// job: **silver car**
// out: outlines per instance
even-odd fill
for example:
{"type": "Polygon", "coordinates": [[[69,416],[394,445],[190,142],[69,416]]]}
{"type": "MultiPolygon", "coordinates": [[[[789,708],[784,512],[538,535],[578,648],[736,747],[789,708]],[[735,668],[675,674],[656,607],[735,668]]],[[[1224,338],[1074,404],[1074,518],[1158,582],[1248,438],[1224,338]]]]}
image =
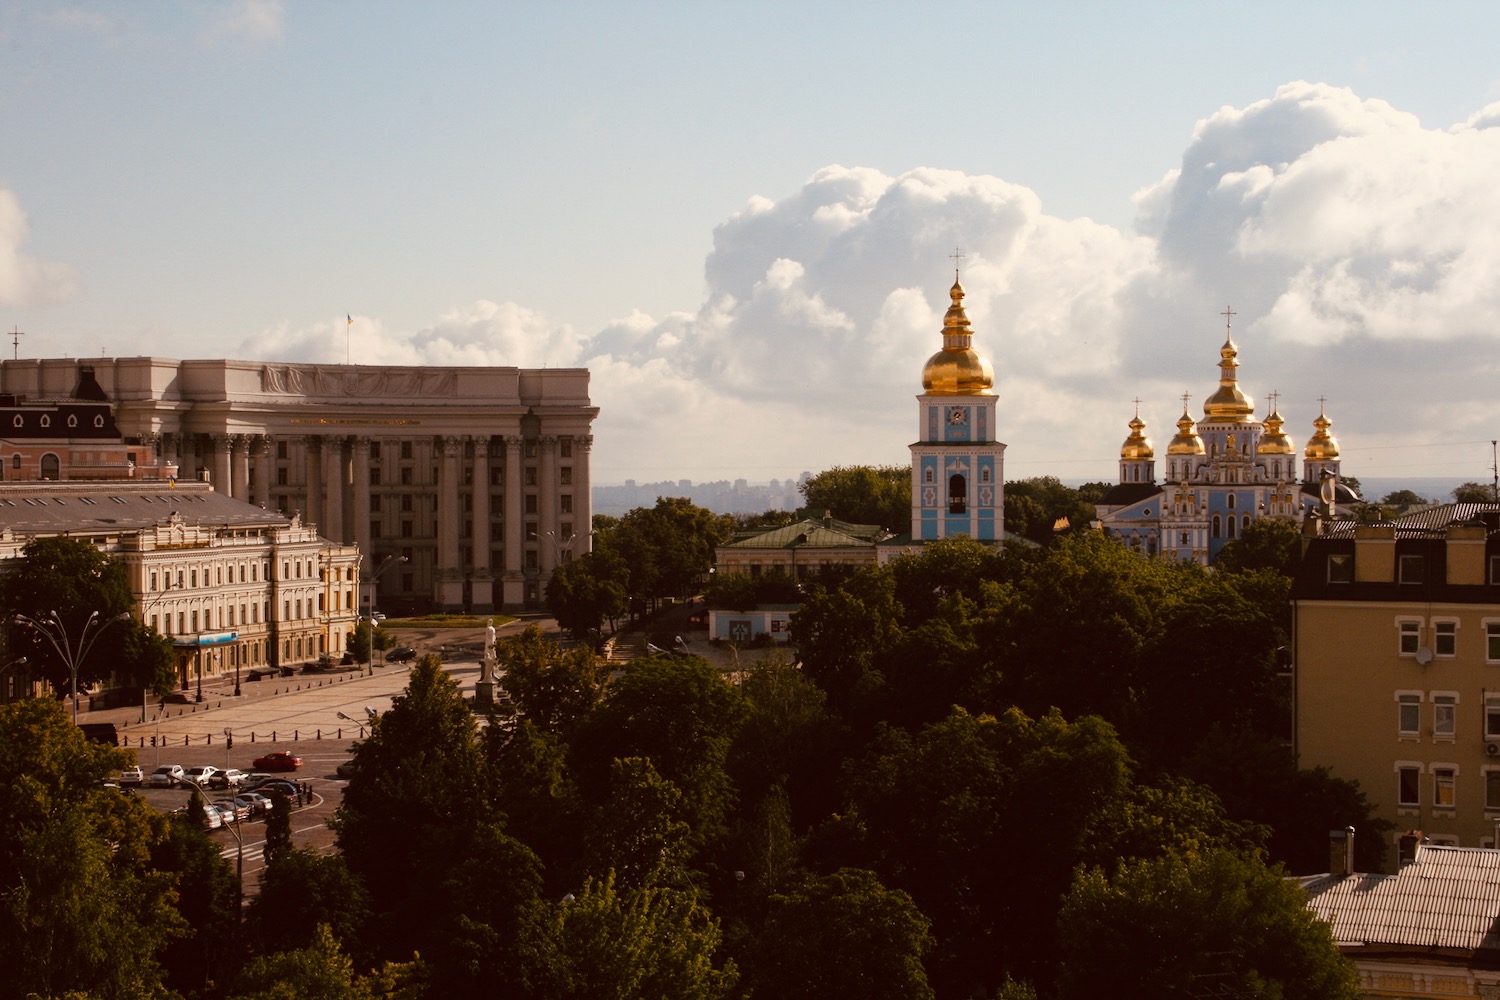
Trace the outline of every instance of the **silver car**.
{"type": "Polygon", "coordinates": [[[185,781],[185,772],[181,765],[172,764],[159,766],[146,780],[147,787],[175,787],[185,781]]]}

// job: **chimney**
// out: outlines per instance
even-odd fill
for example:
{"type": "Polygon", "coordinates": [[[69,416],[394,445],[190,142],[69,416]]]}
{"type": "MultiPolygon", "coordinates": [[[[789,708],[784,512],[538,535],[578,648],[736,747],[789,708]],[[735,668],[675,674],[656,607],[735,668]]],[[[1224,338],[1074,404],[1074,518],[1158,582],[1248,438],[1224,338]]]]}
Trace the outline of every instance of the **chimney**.
{"type": "Polygon", "coordinates": [[[1329,831],[1329,847],[1330,851],[1329,872],[1334,877],[1348,876],[1354,873],[1354,840],[1355,828],[1350,825],[1343,829],[1329,831]]]}

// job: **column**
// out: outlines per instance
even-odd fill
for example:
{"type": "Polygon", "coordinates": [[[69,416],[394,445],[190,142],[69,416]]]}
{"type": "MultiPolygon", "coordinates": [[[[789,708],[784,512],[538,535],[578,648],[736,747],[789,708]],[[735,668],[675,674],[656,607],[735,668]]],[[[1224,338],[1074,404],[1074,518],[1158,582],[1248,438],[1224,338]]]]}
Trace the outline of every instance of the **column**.
{"type": "Polygon", "coordinates": [[[523,480],[521,468],[523,442],[519,434],[504,437],[505,458],[504,477],[504,606],[508,609],[523,607],[525,595],[522,568],[522,512],[523,480]]]}
{"type": "Polygon", "coordinates": [[[325,483],[325,493],[321,534],[334,542],[343,543],[347,541],[344,522],[344,497],[345,489],[344,438],[329,435],[322,438],[322,467],[325,483]]]}
{"type": "Polygon", "coordinates": [[[442,438],[437,491],[439,600],[444,607],[460,607],[463,600],[463,581],[458,549],[459,545],[459,495],[461,487],[460,464],[461,439],[455,436],[442,438]]]}
{"type": "Polygon", "coordinates": [[[559,504],[557,450],[557,437],[545,436],[539,440],[540,458],[538,506],[540,514],[540,548],[539,559],[543,581],[549,579],[552,571],[560,560],[560,547],[563,543],[558,532],[559,525],[558,510],[559,504]]]}
{"type": "Polygon", "coordinates": [[[257,502],[263,507],[269,510],[274,510],[275,506],[272,501],[271,490],[275,482],[275,475],[272,457],[274,450],[274,438],[269,435],[262,434],[254,437],[251,446],[254,453],[256,487],[252,502],[257,502]]]}
{"type": "Polygon", "coordinates": [[[319,452],[320,438],[310,435],[302,437],[301,444],[303,451],[303,474],[302,479],[303,501],[301,508],[302,520],[304,524],[312,523],[321,525],[322,517],[322,490],[319,460],[319,452]]]}
{"type": "Polygon", "coordinates": [[[491,567],[490,519],[490,439],[487,435],[473,438],[474,460],[472,490],[472,535],[471,542],[473,554],[471,596],[475,611],[494,611],[493,578],[491,567]]]}
{"type": "Polygon", "coordinates": [[[353,438],[353,481],[351,485],[353,501],[353,515],[354,522],[352,535],[363,559],[362,572],[373,570],[373,563],[370,559],[371,549],[370,524],[371,519],[370,488],[370,451],[372,440],[368,435],[353,438]]]}
{"type": "Polygon", "coordinates": [[[213,434],[211,438],[213,449],[211,480],[214,491],[225,496],[232,496],[232,482],[230,462],[229,434],[213,434]]]}
{"type": "Polygon", "coordinates": [[[575,531],[582,535],[575,549],[575,557],[593,549],[592,511],[590,465],[593,436],[585,435],[574,438],[574,473],[573,482],[575,531]]]}
{"type": "Polygon", "coordinates": [[[245,503],[249,501],[250,460],[249,453],[250,435],[238,434],[230,436],[231,454],[232,497],[245,503]]]}

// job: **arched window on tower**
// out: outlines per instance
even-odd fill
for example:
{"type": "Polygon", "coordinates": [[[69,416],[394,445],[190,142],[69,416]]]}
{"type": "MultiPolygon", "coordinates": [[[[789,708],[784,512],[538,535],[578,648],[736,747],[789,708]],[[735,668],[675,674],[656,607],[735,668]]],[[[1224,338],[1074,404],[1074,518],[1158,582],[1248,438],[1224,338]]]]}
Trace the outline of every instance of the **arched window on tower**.
{"type": "Polygon", "coordinates": [[[1216,538],[1221,537],[1221,519],[1219,514],[1213,514],[1211,522],[1211,537],[1216,538]]]}
{"type": "Polygon", "coordinates": [[[949,500],[948,505],[949,513],[961,514],[966,512],[966,500],[967,494],[965,477],[960,474],[953,474],[949,480],[949,500]]]}
{"type": "Polygon", "coordinates": [[[60,464],[58,456],[52,453],[48,453],[42,456],[40,467],[40,479],[55,481],[60,478],[60,464]]]}
{"type": "Polygon", "coordinates": [[[1242,531],[1250,526],[1251,518],[1251,514],[1244,514],[1242,517],[1242,531]]]}
{"type": "Polygon", "coordinates": [[[1233,510],[1236,505],[1236,496],[1233,494],[1229,494],[1226,499],[1226,504],[1229,509],[1233,510]]]}
{"type": "Polygon", "coordinates": [[[1237,532],[1236,533],[1237,521],[1236,516],[1229,515],[1226,520],[1227,536],[1230,540],[1236,538],[1237,532]]]}

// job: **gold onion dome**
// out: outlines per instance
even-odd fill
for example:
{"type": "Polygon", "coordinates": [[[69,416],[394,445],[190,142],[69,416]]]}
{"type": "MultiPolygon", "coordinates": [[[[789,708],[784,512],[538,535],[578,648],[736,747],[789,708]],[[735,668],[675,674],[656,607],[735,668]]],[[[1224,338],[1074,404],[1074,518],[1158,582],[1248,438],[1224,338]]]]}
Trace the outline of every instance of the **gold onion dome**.
{"type": "Polygon", "coordinates": [[[1264,422],[1265,431],[1257,445],[1258,454],[1275,455],[1291,455],[1295,452],[1290,441],[1282,430],[1284,422],[1274,407],[1264,422]]]}
{"type": "Polygon", "coordinates": [[[990,362],[972,349],[970,324],[962,304],[964,293],[960,281],[956,280],[950,291],[951,304],[946,314],[943,331],[943,348],[926,362],[922,376],[922,385],[925,392],[932,395],[990,395],[993,384],[993,375],[990,362]]]}
{"type": "Polygon", "coordinates": [[[1194,423],[1185,405],[1184,412],[1177,422],[1178,432],[1169,444],[1168,455],[1205,455],[1205,447],[1201,438],[1196,433],[1194,423]]]}
{"type": "Polygon", "coordinates": [[[1317,431],[1308,442],[1304,452],[1305,458],[1311,460],[1335,460],[1339,458],[1339,449],[1337,441],[1328,431],[1331,426],[1332,422],[1321,410],[1319,416],[1314,422],[1317,431]]]}
{"type": "Polygon", "coordinates": [[[1142,432],[1146,424],[1140,419],[1138,412],[1129,424],[1132,432],[1122,445],[1121,452],[1121,458],[1125,460],[1138,460],[1154,458],[1154,451],[1151,441],[1142,432]]]}
{"type": "Polygon", "coordinates": [[[1246,420],[1253,415],[1253,404],[1239,389],[1236,382],[1237,348],[1231,339],[1227,338],[1221,350],[1221,376],[1219,389],[1204,402],[1204,417],[1215,420],[1246,420]]]}

